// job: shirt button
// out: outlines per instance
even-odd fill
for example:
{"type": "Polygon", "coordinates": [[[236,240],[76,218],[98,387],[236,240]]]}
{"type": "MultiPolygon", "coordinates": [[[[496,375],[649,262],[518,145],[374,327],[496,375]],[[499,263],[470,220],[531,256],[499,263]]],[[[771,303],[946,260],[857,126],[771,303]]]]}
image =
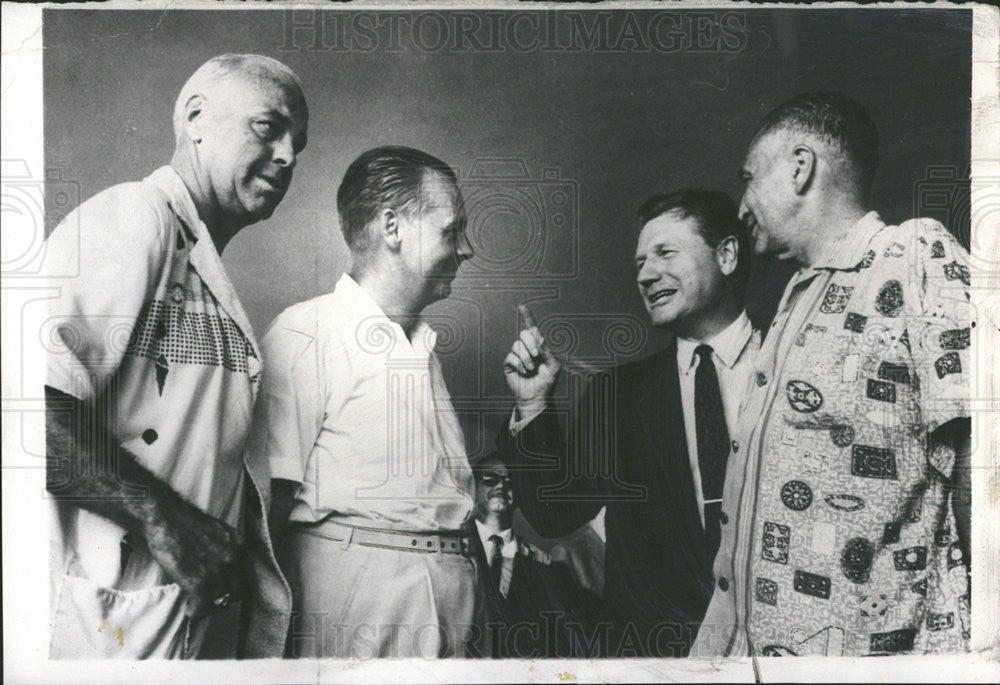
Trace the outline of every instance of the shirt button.
{"type": "Polygon", "coordinates": [[[724,592],[728,591],[729,587],[728,580],[724,577],[720,577],[718,580],[718,588],[724,592]]]}
{"type": "Polygon", "coordinates": [[[767,381],[766,375],[762,373],[758,373],[756,377],[756,383],[758,386],[762,386],[766,385],[767,381]]]}
{"type": "Polygon", "coordinates": [[[737,453],[739,449],[739,441],[734,439],[733,441],[732,439],[732,449],[733,453],[737,453]]]}
{"type": "Polygon", "coordinates": [[[725,525],[729,523],[729,518],[725,511],[721,512],[720,511],[719,519],[721,524],[725,525]]]}

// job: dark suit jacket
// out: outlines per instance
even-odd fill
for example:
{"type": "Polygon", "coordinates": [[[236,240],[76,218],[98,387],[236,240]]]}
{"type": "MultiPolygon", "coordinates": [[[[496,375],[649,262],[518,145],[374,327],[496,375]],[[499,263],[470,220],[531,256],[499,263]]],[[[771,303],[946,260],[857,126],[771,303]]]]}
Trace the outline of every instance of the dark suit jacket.
{"type": "Polygon", "coordinates": [[[487,558],[474,521],[470,520],[464,527],[469,535],[477,573],[477,586],[480,592],[479,621],[483,631],[477,648],[473,650],[473,655],[509,658],[585,657],[584,645],[591,640],[593,618],[597,615],[598,598],[578,584],[564,565],[550,562],[546,554],[516,537],[519,552],[515,555],[508,595],[504,597],[490,579],[487,558]]]}
{"type": "Polygon", "coordinates": [[[588,522],[606,505],[605,583],[601,619],[612,624],[608,635],[600,641],[602,656],[687,656],[707,607],[714,585],[710,558],[697,506],[686,443],[676,359],[676,343],[660,353],[591,377],[577,412],[570,416],[568,436],[564,438],[556,411],[549,409],[534,419],[514,438],[502,433],[497,444],[500,454],[510,469],[523,514],[541,535],[562,536],[588,522]]]}

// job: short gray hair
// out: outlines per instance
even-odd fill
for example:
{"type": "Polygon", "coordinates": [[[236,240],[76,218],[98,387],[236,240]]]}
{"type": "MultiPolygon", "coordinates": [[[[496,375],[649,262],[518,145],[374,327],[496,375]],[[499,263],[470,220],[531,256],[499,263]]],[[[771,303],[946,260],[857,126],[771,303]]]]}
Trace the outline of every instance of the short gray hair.
{"type": "Polygon", "coordinates": [[[186,104],[192,96],[205,93],[218,83],[231,79],[239,79],[250,85],[270,83],[278,84],[284,87],[293,86],[302,94],[302,86],[298,77],[288,66],[273,58],[263,55],[226,53],[212,58],[200,66],[184,84],[176,101],[173,114],[173,123],[175,138],[179,141],[182,136],[186,104]]]}
{"type": "Polygon", "coordinates": [[[879,134],[869,112],[861,103],[838,91],[818,91],[798,95],[775,109],[762,120],[753,140],[758,140],[768,134],[779,130],[793,130],[815,136],[838,152],[846,167],[846,175],[860,196],[867,199],[879,162],[879,134]]]}

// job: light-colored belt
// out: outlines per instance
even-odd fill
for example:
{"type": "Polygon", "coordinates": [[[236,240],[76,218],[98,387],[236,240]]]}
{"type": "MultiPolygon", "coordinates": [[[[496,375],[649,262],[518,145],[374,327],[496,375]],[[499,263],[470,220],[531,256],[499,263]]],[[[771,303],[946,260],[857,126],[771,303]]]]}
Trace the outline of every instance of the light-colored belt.
{"type": "Polygon", "coordinates": [[[351,525],[328,518],[315,524],[294,525],[290,532],[305,534],[339,543],[345,548],[353,544],[421,553],[439,553],[471,556],[472,552],[468,535],[461,531],[450,531],[439,533],[427,533],[400,531],[351,525]]]}

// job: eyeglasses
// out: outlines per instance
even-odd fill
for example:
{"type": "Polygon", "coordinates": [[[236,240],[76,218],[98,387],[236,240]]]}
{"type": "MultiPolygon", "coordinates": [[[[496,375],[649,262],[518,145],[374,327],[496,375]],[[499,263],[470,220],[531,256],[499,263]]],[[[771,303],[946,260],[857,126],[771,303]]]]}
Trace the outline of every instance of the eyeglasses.
{"type": "Polygon", "coordinates": [[[481,476],[481,483],[488,487],[494,487],[502,481],[505,487],[510,487],[512,483],[511,477],[497,472],[484,472],[481,476]]]}

